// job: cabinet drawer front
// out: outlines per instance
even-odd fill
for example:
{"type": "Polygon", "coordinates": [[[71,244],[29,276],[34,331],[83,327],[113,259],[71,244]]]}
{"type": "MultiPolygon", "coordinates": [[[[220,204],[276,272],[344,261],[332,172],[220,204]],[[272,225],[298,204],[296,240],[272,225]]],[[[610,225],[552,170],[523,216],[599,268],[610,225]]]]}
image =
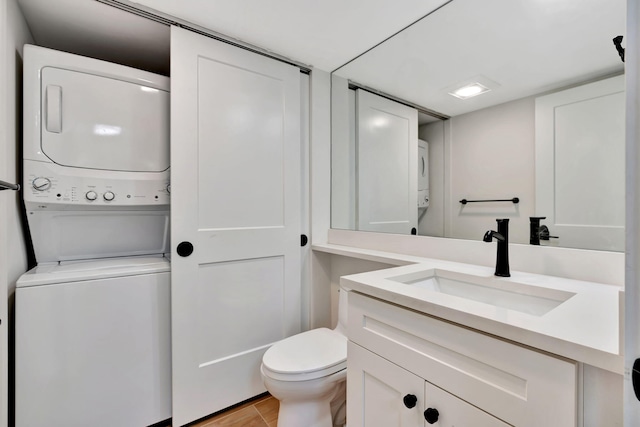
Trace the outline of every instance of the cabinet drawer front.
{"type": "Polygon", "coordinates": [[[393,362],[402,366],[433,384],[512,425],[536,427],[568,427],[575,426],[577,421],[577,363],[535,351],[384,302],[351,292],[349,296],[348,321],[348,335],[350,340],[393,362]]]}

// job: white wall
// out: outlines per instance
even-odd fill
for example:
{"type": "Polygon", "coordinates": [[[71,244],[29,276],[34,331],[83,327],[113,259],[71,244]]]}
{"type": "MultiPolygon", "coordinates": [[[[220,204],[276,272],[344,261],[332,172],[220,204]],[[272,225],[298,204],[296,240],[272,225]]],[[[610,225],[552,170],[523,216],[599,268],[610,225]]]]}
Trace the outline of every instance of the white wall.
{"type": "Polygon", "coordinates": [[[331,227],[341,229],[356,229],[356,150],[355,127],[355,91],[348,89],[348,80],[333,75],[331,79],[331,139],[331,227]]]}
{"type": "Polygon", "coordinates": [[[331,320],[330,327],[333,328],[337,325],[338,319],[338,306],[340,283],[340,277],[348,275],[361,273],[394,267],[394,265],[347,257],[335,255],[329,255],[331,260],[330,286],[331,292],[331,320]]]}
{"type": "MultiPolygon", "coordinates": [[[[32,43],[32,37],[15,0],[0,1],[0,29],[3,33],[0,37],[0,69],[0,179],[14,183],[21,181],[20,153],[19,146],[21,135],[21,98],[22,46],[26,43],[32,43]]],[[[11,312],[16,279],[27,269],[26,249],[20,217],[21,213],[20,192],[4,191],[0,193],[0,318],[2,322],[0,326],[0,427],[7,427],[9,408],[8,399],[10,387],[8,375],[9,335],[11,328],[11,312]]]]}
{"type": "MultiPolygon", "coordinates": [[[[331,186],[331,81],[330,73],[315,68],[311,73],[310,89],[311,89],[310,104],[310,163],[311,229],[310,244],[317,244],[326,243],[328,230],[330,226],[331,186]]],[[[324,254],[311,252],[311,262],[310,266],[311,286],[308,294],[309,308],[308,318],[303,321],[303,327],[313,328],[328,325],[331,319],[330,302],[330,258],[324,254]]]]}
{"type": "Polygon", "coordinates": [[[496,228],[495,218],[510,218],[510,241],[516,243],[529,243],[529,217],[535,214],[535,97],[529,97],[474,112],[451,118],[450,154],[451,198],[450,237],[464,239],[481,240],[485,231],[496,228]],[[460,199],[508,199],[519,196],[520,204],[513,204],[508,202],[459,204],[460,199]]]}
{"type": "Polygon", "coordinates": [[[624,349],[625,361],[624,396],[624,427],[634,427],[640,425],[640,404],[634,392],[631,373],[636,359],[640,357],[640,206],[640,106],[640,56],[636,54],[640,51],[640,4],[635,0],[627,0],[627,20],[626,51],[632,54],[626,56],[625,74],[626,82],[626,221],[625,228],[626,232],[625,249],[626,256],[625,273],[625,304],[624,335],[625,345],[624,349]]]}

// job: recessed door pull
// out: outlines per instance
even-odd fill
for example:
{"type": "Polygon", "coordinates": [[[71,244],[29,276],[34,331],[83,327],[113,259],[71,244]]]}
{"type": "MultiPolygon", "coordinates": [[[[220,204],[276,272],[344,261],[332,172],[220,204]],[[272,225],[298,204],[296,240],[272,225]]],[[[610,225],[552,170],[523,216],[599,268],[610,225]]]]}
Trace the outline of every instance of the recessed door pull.
{"type": "Polygon", "coordinates": [[[193,252],[194,248],[192,244],[188,241],[184,241],[177,245],[177,254],[182,257],[186,257],[190,256],[193,252]]]}

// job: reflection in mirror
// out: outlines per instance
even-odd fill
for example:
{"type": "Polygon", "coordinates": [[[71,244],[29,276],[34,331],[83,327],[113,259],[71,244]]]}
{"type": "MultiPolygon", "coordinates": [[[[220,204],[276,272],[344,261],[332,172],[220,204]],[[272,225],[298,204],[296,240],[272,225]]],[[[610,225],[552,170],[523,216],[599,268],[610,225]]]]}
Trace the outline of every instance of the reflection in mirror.
{"type": "Polygon", "coordinates": [[[624,250],[624,85],[624,67],[611,40],[625,32],[625,0],[514,1],[510,0],[453,0],[417,23],[335,71],[332,76],[332,228],[337,228],[479,240],[498,218],[510,218],[510,242],[619,251],[624,250]],[[530,236],[530,217],[541,217],[544,233],[530,236]],[[484,202],[461,204],[460,200],[509,200],[517,196],[520,202],[484,202]]]}

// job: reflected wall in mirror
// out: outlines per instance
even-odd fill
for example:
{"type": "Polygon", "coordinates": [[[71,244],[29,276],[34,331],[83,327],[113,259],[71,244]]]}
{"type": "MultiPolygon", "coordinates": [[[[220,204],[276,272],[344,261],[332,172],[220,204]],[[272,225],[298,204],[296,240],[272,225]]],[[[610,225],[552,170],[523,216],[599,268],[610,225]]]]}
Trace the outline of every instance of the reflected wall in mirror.
{"type": "Polygon", "coordinates": [[[530,217],[547,217],[540,222],[550,230],[541,236],[540,244],[603,250],[624,251],[624,66],[611,40],[625,31],[625,0],[514,1],[510,0],[453,0],[408,28],[332,73],[332,228],[337,228],[480,240],[485,231],[495,227],[495,218],[510,218],[510,242],[530,244],[530,217]],[[475,82],[488,91],[465,99],[451,94],[475,82]],[[476,200],[511,199],[518,196],[520,203],[500,202],[459,203],[461,199],[476,200]]]}

